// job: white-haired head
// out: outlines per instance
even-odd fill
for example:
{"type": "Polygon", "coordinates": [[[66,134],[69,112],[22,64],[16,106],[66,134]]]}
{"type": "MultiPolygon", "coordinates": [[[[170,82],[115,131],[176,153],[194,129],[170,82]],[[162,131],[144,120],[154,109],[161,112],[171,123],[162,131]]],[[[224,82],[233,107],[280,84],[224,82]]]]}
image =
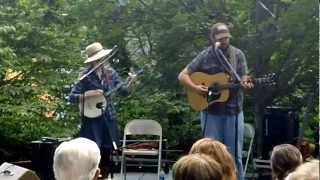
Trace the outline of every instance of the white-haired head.
{"type": "Polygon", "coordinates": [[[320,165],[320,161],[317,159],[313,159],[312,161],[306,162],[302,164],[294,171],[288,175],[285,179],[286,180],[299,180],[303,179],[312,180],[319,180],[320,176],[319,173],[320,165]]]}
{"type": "Polygon", "coordinates": [[[95,176],[98,170],[98,166],[101,158],[100,151],[96,143],[91,140],[84,138],[78,138],[62,143],[56,148],[54,155],[53,167],[54,173],[56,180],[92,180],[95,176]]]}

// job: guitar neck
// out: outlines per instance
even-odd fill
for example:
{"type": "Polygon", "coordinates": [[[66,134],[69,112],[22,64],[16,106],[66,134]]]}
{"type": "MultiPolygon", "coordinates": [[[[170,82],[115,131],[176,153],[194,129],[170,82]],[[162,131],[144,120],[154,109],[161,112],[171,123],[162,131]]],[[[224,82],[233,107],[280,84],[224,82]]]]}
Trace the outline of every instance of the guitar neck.
{"type": "Polygon", "coordinates": [[[107,97],[111,95],[117,91],[124,85],[128,83],[127,81],[125,82],[119,83],[116,87],[106,92],[104,92],[104,96],[107,97]]]}
{"type": "Polygon", "coordinates": [[[264,78],[257,78],[253,79],[253,83],[255,84],[259,84],[257,85],[261,84],[264,84],[267,80],[264,78]]]}
{"type": "Polygon", "coordinates": [[[241,87],[243,85],[240,83],[227,83],[229,84],[219,85],[219,90],[229,89],[241,87]]]}
{"type": "MultiPolygon", "coordinates": [[[[241,83],[229,83],[216,86],[214,85],[210,87],[212,87],[217,88],[214,90],[220,90],[231,89],[236,88],[243,87],[242,81],[241,83]]],[[[269,81],[270,80],[268,80],[265,78],[257,78],[252,80],[254,84],[264,84],[269,81]]]]}
{"type": "MultiPolygon", "coordinates": [[[[116,87],[112,89],[107,92],[104,92],[104,96],[108,97],[109,96],[116,92],[117,91],[123,86],[126,85],[130,85],[135,78],[133,78],[129,80],[127,79],[126,81],[119,83],[116,87]]],[[[144,70],[139,70],[136,74],[136,76],[142,73],[143,71],[144,70]]]]}

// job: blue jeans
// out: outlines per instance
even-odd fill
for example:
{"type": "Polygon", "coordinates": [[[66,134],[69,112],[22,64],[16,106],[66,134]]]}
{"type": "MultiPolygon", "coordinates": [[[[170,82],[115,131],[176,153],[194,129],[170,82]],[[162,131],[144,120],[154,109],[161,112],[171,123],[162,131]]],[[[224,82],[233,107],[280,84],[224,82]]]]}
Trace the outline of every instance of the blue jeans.
{"type": "Polygon", "coordinates": [[[221,142],[227,146],[230,152],[235,160],[237,167],[238,171],[238,179],[240,180],[244,180],[242,161],[243,134],[244,128],[244,118],[242,110],[238,115],[213,115],[209,113],[203,112],[201,114],[201,127],[203,132],[205,129],[204,136],[207,137],[212,138],[221,142]],[[235,127],[236,123],[236,119],[237,120],[237,126],[238,131],[237,140],[237,158],[235,159],[235,145],[236,139],[235,135],[236,131],[235,127]],[[204,128],[205,120],[206,122],[206,128],[204,128]]]}

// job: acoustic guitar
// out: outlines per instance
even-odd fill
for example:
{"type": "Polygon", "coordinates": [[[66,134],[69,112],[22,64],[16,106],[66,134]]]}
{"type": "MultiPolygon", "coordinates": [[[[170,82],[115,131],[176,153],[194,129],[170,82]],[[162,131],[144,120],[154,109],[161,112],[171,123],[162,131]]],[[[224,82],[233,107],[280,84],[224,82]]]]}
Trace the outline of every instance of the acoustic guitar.
{"type": "MultiPolygon", "coordinates": [[[[190,105],[193,109],[197,111],[201,111],[205,109],[210,105],[217,102],[225,102],[229,99],[230,95],[230,88],[235,88],[243,86],[241,83],[230,83],[227,74],[223,72],[218,73],[214,74],[208,74],[201,72],[195,72],[190,75],[191,81],[197,85],[203,85],[208,87],[209,93],[208,95],[201,95],[192,90],[187,88],[187,98],[190,105]]],[[[265,77],[262,78],[251,79],[254,84],[259,84],[274,85],[275,83],[274,78],[275,80],[275,74],[274,73],[263,76],[265,77]]]]}

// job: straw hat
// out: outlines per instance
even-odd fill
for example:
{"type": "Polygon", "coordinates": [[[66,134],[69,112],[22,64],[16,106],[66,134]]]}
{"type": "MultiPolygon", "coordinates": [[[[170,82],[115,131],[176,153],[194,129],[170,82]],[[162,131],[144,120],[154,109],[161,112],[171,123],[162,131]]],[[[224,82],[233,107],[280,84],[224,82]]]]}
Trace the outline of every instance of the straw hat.
{"type": "Polygon", "coordinates": [[[96,61],[109,54],[112,50],[110,49],[104,49],[102,45],[98,42],[94,42],[86,47],[85,52],[87,56],[87,59],[83,62],[85,63],[89,63],[95,61],[96,61]]]}

